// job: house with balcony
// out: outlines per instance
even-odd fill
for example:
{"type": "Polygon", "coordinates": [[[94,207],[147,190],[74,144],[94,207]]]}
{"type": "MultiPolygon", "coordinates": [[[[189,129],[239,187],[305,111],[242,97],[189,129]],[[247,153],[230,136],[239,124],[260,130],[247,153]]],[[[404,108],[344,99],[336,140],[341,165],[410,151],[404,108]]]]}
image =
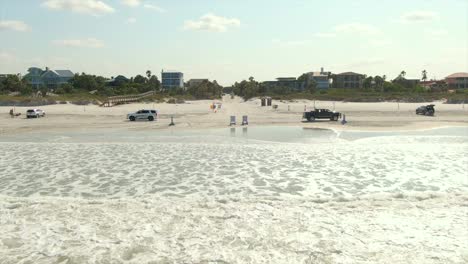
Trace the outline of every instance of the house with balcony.
{"type": "Polygon", "coordinates": [[[447,84],[449,89],[468,89],[468,73],[464,72],[458,72],[460,73],[455,73],[450,75],[445,78],[445,80],[447,84]]]}
{"type": "Polygon", "coordinates": [[[276,78],[276,81],[266,81],[262,83],[268,88],[266,89],[277,88],[282,88],[291,90],[302,91],[304,88],[305,83],[302,81],[297,80],[297,78],[293,77],[280,77],[276,78]]]}
{"type": "Polygon", "coordinates": [[[332,75],[333,83],[333,88],[350,89],[358,89],[363,87],[363,83],[365,78],[366,78],[366,75],[353,72],[346,72],[338,74],[334,74],[332,75]]]}
{"type": "Polygon", "coordinates": [[[63,84],[67,83],[74,77],[74,73],[69,70],[53,70],[48,68],[47,66],[45,70],[36,67],[32,67],[28,69],[28,73],[23,78],[30,83],[33,88],[37,89],[44,86],[50,89],[55,89],[59,87],[63,84]]]}

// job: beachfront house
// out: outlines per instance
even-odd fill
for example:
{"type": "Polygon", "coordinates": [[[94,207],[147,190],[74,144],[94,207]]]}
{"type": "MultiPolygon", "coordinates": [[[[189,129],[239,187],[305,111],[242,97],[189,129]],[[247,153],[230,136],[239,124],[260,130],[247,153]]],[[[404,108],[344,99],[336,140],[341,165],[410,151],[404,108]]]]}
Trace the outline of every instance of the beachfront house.
{"type": "Polygon", "coordinates": [[[363,83],[366,76],[363,74],[361,74],[353,72],[346,72],[338,74],[334,74],[332,75],[333,83],[333,87],[335,88],[348,89],[356,89],[361,88],[363,87],[363,83]]]}
{"type": "Polygon", "coordinates": [[[320,72],[310,72],[306,73],[306,81],[305,86],[309,86],[310,82],[315,82],[317,90],[318,89],[326,89],[330,88],[330,78],[331,72],[325,72],[323,67],[320,72]]]}
{"type": "Polygon", "coordinates": [[[293,77],[280,77],[275,79],[277,80],[275,81],[267,81],[263,82],[263,84],[268,90],[287,89],[285,90],[300,91],[304,89],[305,82],[297,80],[297,78],[293,77]]]}
{"type": "Polygon", "coordinates": [[[450,75],[445,78],[445,80],[450,90],[451,89],[468,89],[468,73],[464,72],[458,72],[460,73],[455,73],[450,75]]]}
{"type": "Polygon", "coordinates": [[[165,73],[164,69],[161,73],[161,84],[163,89],[168,89],[183,88],[184,86],[184,76],[182,72],[172,71],[166,71],[165,73]]]}
{"type": "Polygon", "coordinates": [[[53,70],[48,68],[47,66],[45,70],[36,67],[32,67],[28,69],[28,73],[23,78],[28,81],[31,86],[36,89],[40,88],[40,87],[44,86],[50,89],[56,89],[61,85],[67,83],[74,77],[74,73],[69,70],[53,70]]]}
{"type": "Polygon", "coordinates": [[[126,77],[122,75],[119,75],[115,77],[111,77],[111,79],[105,82],[109,85],[112,86],[119,86],[123,84],[128,83],[130,80],[126,77]]]}
{"type": "Polygon", "coordinates": [[[392,81],[392,82],[400,85],[405,88],[414,88],[420,85],[420,80],[416,78],[405,78],[404,76],[400,75],[399,76],[392,81]]]}
{"type": "Polygon", "coordinates": [[[198,86],[204,82],[208,82],[210,80],[208,79],[190,79],[187,83],[187,87],[190,88],[198,87],[198,86]]]}

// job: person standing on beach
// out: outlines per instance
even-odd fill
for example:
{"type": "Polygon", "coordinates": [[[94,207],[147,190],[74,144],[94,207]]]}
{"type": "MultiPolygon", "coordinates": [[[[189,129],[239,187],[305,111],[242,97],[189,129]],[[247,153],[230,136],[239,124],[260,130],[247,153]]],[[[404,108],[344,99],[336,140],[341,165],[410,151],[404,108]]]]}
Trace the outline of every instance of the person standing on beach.
{"type": "Polygon", "coordinates": [[[12,109],[11,108],[9,112],[11,117],[12,119],[14,116],[14,110],[12,109]]]}

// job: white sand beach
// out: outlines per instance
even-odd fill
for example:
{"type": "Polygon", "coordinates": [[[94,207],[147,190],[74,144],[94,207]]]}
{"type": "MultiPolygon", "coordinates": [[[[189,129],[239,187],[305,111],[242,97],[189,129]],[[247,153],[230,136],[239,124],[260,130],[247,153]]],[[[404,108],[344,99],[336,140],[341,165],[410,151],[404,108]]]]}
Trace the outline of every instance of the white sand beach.
{"type": "Polygon", "coordinates": [[[81,106],[69,104],[60,104],[37,107],[46,111],[46,118],[34,119],[25,119],[25,112],[32,107],[15,107],[15,112],[23,114],[17,118],[11,118],[8,114],[11,107],[0,107],[0,133],[7,134],[25,131],[51,131],[97,129],[167,129],[171,115],[177,125],[174,129],[197,128],[219,128],[229,126],[229,116],[235,115],[239,124],[243,115],[248,115],[250,126],[267,125],[298,125],[306,127],[332,128],[342,130],[416,130],[448,126],[468,125],[468,105],[454,104],[445,104],[441,102],[435,102],[436,115],[432,117],[421,116],[415,115],[415,108],[429,103],[400,103],[392,102],[370,103],[359,103],[299,100],[291,101],[274,101],[273,104],[279,105],[276,110],[271,107],[260,107],[260,99],[253,99],[246,102],[237,97],[233,99],[226,95],[222,100],[213,101],[209,100],[191,101],[181,104],[167,104],[139,103],[120,105],[112,107],[100,107],[96,105],[81,106]],[[309,110],[313,109],[315,103],[315,108],[324,108],[341,112],[346,115],[348,123],[344,126],[339,122],[331,122],[327,120],[310,123],[303,122],[302,115],[305,107],[309,110]],[[135,112],[140,109],[157,109],[161,117],[155,122],[129,122],[126,118],[127,113],[135,112]],[[222,108],[215,113],[209,106],[214,102],[222,102],[222,108]]]}

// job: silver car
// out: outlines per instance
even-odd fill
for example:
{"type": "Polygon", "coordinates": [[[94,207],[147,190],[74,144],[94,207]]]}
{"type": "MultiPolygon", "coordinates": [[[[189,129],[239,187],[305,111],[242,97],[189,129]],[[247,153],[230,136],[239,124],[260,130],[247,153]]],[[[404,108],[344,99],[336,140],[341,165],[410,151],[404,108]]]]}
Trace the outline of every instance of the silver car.
{"type": "Polygon", "coordinates": [[[28,111],[27,109],[26,116],[28,118],[36,118],[43,117],[45,116],[45,112],[43,110],[39,109],[29,109],[28,111]]]}
{"type": "Polygon", "coordinates": [[[143,120],[153,121],[156,120],[158,114],[156,110],[140,110],[136,112],[128,114],[127,117],[130,121],[143,120]]]}

